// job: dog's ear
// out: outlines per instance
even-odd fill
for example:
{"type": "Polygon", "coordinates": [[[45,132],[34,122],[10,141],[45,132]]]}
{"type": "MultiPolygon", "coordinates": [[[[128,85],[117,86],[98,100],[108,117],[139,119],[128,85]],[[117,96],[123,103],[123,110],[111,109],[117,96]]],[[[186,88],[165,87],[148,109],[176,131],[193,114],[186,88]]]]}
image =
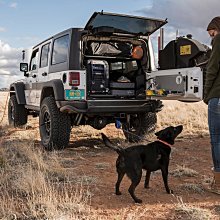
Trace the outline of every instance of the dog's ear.
{"type": "Polygon", "coordinates": [[[174,139],[175,141],[176,136],[173,130],[173,129],[169,130],[168,130],[165,135],[165,139],[168,140],[166,141],[172,145],[174,144],[174,139]]]}
{"type": "Polygon", "coordinates": [[[156,135],[158,139],[160,139],[164,141],[166,141],[171,144],[174,144],[174,139],[172,129],[172,127],[168,127],[164,129],[155,133],[155,135],[156,135]]]}

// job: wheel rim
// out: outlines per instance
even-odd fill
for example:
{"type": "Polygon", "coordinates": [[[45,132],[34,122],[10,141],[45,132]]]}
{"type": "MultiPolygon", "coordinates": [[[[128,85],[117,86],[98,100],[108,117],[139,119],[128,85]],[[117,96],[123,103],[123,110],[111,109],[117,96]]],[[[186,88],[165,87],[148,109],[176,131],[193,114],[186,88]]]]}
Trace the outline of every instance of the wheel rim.
{"type": "Polygon", "coordinates": [[[47,136],[50,136],[51,128],[51,120],[49,112],[46,111],[44,114],[43,120],[45,129],[47,136]]]}
{"type": "Polygon", "coordinates": [[[133,119],[131,122],[133,123],[131,123],[129,128],[127,129],[132,132],[137,132],[139,130],[140,124],[140,120],[137,118],[133,119]]]}
{"type": "Polygon", "coordinates": [[[135,116],[131,116],[130,121],[130,123],[124,123],[123,126],[123,131],[126,138],[131,142],[137,142],[145,138],[146,134],[147,136],[153,134],[156,124],[156,114],[154,113],[148,113],[148,114],[144,116],[140,114],[138,114],[135,116]]]}
{"type": "Polygon", "coordinates": [[[131,121],[130,119],[130,123],[125,123],[124,126],[124,133],[127,139],[131,142],[137,142],[142,138],[139,135],[140,128],[141,124],[141,122],[138,116],[133,116],[131,121]]]}
{"type": "Polygon", "coordinates": [[[130,123],[126,123],[126,126],[125,127],[127,131],[134,133],[134,134],[138,132],[140,127],[140,123],[141,123],[138,117],[133,117],[131,121],[130,119],[130,123]]]}

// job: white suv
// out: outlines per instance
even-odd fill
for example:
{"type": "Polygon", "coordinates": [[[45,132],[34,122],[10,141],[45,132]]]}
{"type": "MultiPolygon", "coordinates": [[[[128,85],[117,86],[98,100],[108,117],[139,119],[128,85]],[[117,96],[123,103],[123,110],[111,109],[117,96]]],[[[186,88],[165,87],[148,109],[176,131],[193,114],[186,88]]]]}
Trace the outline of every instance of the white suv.
{"type": "Polygon", "coordinates": [[[149,78],[153,65],[153,51],[150,42],[149,36],[168,22],[165,20],[151,19],[147,18],[98,12],[95,12],[90,19],[84,29],[80,28],[71,28],[53,36],[33,47],[29,63],[20,63],[20,70],[24,72],[25,80],[13,83],[10,87],[10,98],[8,112],[9,123],[14,126],[20,126],[26,124],[28,115],[39,116],[39,126],[42,143],[47,149],[59,149],[68,145],[71,131],[71,126],[86,125],[90,125],[96,129],[101,129],[110,123],[116,123],[117,128],[122,126],[125,135],[129,141],[138,141],[146,134],[154,130],[156,122],[156,112],[160,111],[162,107],[162,102],[156,99],[152,99],[146,96],[146,90],[150,88],[149,84],[151,77],[149,78]]]}

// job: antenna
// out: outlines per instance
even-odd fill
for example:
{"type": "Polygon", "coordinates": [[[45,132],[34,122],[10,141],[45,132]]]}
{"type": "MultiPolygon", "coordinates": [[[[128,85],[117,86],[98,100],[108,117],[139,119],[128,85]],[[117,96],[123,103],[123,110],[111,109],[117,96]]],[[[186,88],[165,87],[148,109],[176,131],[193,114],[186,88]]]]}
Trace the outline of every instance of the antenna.
{"type": "Polygon", "coordinates": [[[25,50],[22,50],[22,61],[24,61],[25,57],[25,50]]]}
{"type": "Polygon", "coordinates": [[[160,50],[163,50],[164,48],[164,28],[160,28],[160,50]]]}
{"type": "Polygon", "coordinates": [[[176,33],[176,40],[179,36],[179,30],[177,28],[176,33]]]}

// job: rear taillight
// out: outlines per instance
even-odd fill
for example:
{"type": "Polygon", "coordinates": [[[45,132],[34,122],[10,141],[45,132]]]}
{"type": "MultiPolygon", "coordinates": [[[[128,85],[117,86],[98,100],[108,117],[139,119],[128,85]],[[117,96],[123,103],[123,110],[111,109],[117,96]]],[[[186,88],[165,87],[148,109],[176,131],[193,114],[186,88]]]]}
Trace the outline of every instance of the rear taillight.
{"type": "Polygon", "coordinates": [[[80,72],[69,72],[69,85],[72,86],[79,86],[80,84],[80,72]]]}

